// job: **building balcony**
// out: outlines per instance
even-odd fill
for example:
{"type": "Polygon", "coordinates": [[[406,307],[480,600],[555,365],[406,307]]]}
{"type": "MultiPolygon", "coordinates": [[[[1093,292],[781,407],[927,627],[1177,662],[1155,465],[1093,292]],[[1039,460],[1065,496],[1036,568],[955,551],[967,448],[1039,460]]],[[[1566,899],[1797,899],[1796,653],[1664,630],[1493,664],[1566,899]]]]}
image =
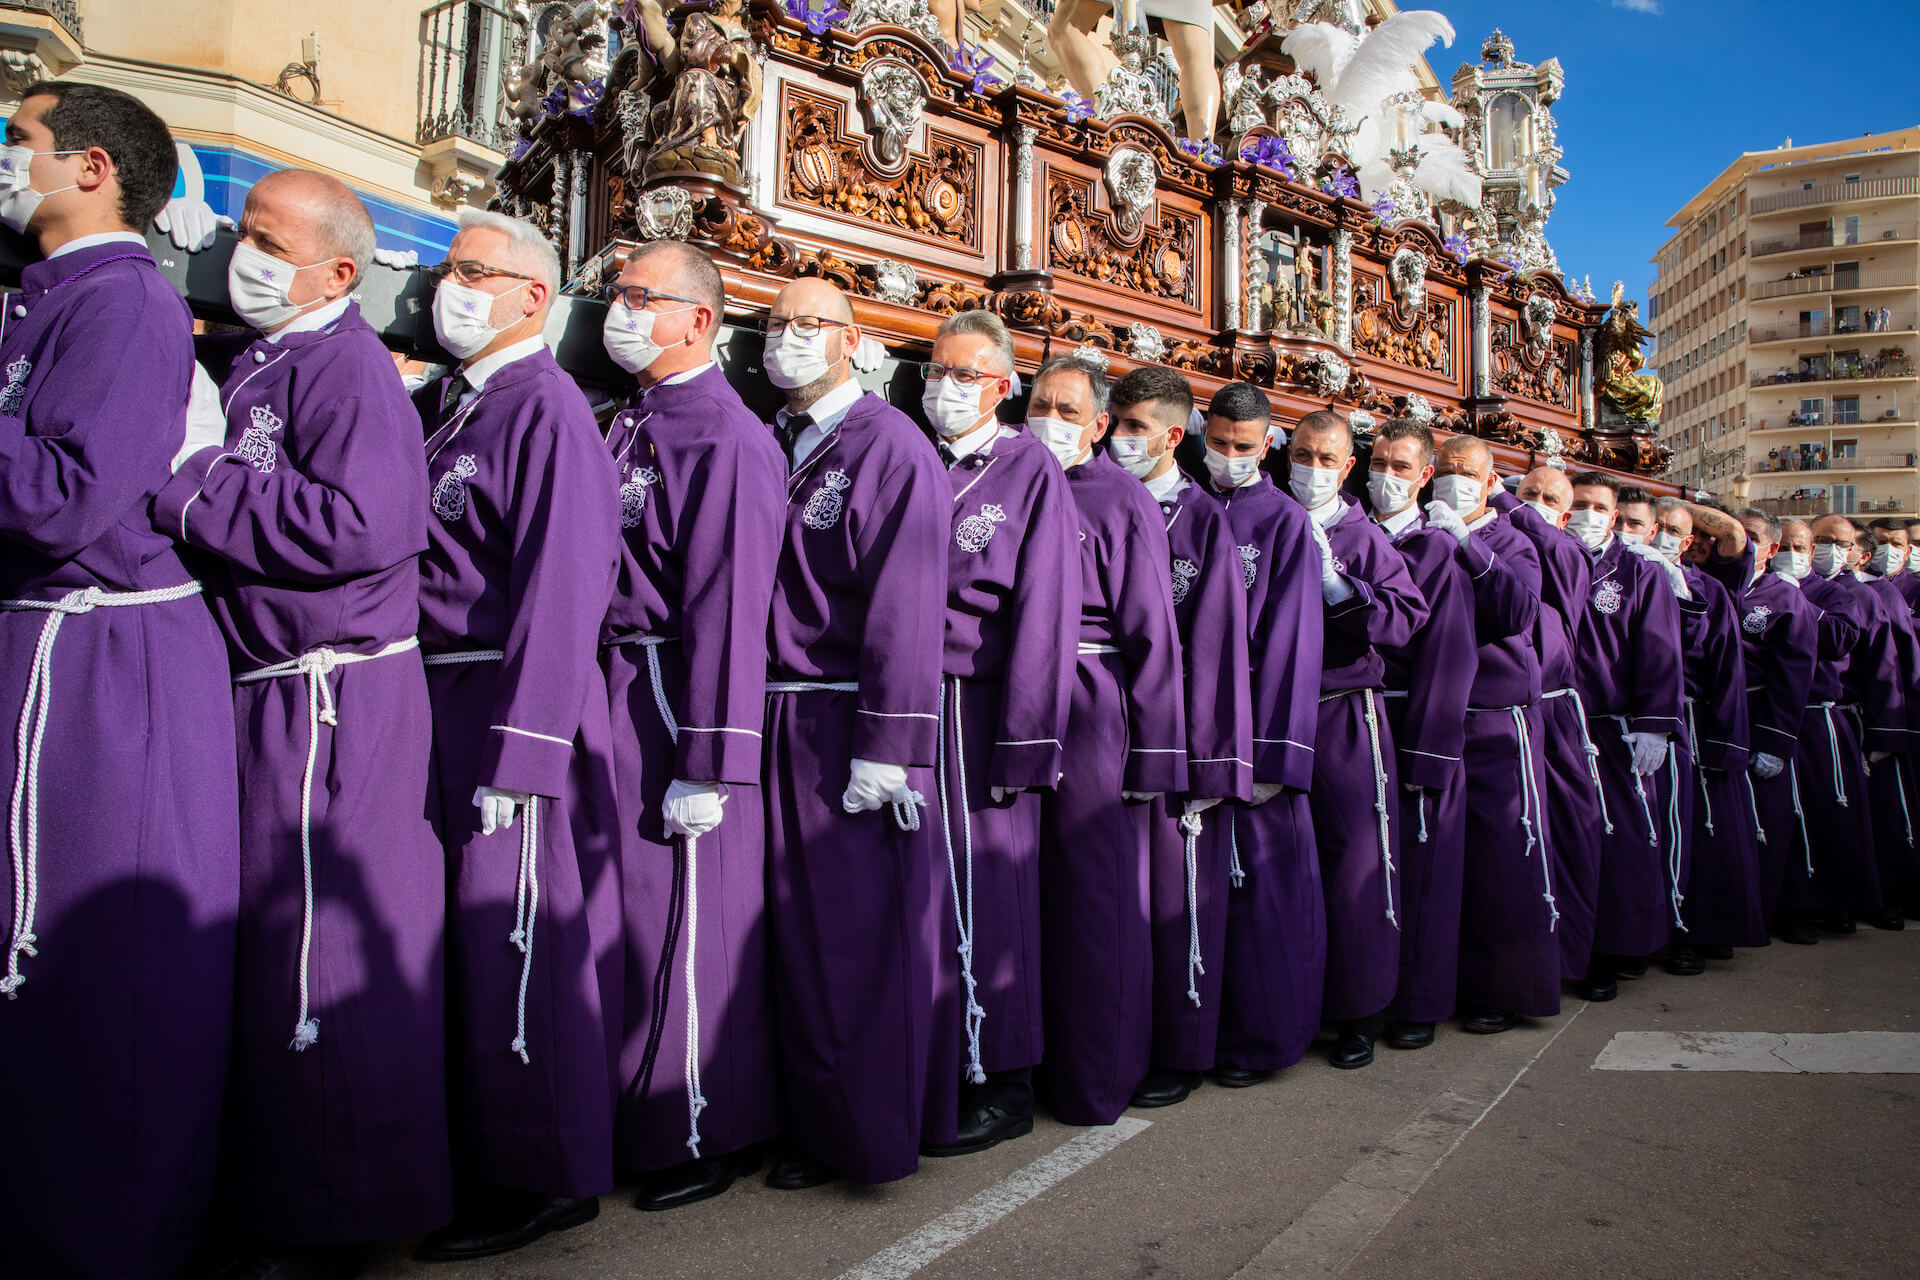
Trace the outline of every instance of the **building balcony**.
{"type": "Polygon", "coordinates": [[[1784,297],[1806,296],[1838,292],[1911,291],[1920,285],[1920,278],[1910,275],[1902,277],[1890,271],[1879,271],[1863,279],[1858,269],[1842,271],[1815,270],[1795,272],[1783,279],[1751,283],[1750,296],[1753,301],[1784,297]]]}
{"type": "Polygon", "coordinates": [[[1836,326],[1828,319],[1811,322],[1776,324],[1764,327],[1756,325],[1748,330],[1747,342],[1752,346],[1803,341],[1833,336],[1850,337],[1858,336],[1868,342],[1895,338],[1912,339],[1916,332],[1913,322],[1894,317],[1886,330],[1868,329],[1856,323],[1836,326]]]}
{"type": "Polygon", "coordinates": [[[1886,381],[1908,379],[1916,376],[1916,367],[1912,358],[1903,355],[1886,357],[1831,358],[1811,361],[1797,371],[1781,371],[1752,377],[1749,385],[1754,388],[1848,382],[1886,381]]]}
{"type": "Polygon", "coordinates": [[[1886,416],[1864,419],[1833,421],[1823,414],[1811,414],[1789,413],[1780,419],[1763,418],[1747,429],[1753,433],[1765,433],[1823,431],[1856,432],[1864,428],[1887,429],[1915,426],[1915,416],[1910,412],[1894,409],[1885,411],[1886,416]]]}
{"type": "Polygon", "coordinates": [[[1834,228],[1753,243],[1748,256],[1755,259],[1831,248],[1882,247],[1890,244],[1913,243],[1919,236],[1914,227],[1902,228],[1883,228],[1876,231],[1860,232],[1849,238],[1844,230],[1834,228]]]}
{"type": "Polygon", "coordinates": [[[1913,500],[1896,498],[1862,499],[1836,504],[1834,499],[1821,494],[1817,496],[1797,496],[1753,499],[1752,505],[1774,517],[1806,519],[1830,514],[1867,515],[1875,517],[1907,515],[1913,513],[1916,504],[1913,500]]]}
{"type": "Polygon", "coordinates": [[[1870,452],[1838,457],[1828,453],[1807,458],[1792,450],[1771,457],[1759,456],[1752,468],[1754,474],[1778,474],[1816,472],[1833,472],[1842,473],[1910,470],[1920,466],[1920,452],[1912,451],[1870,452]]]}
{"type": "Polygon", "coordinates": [[[1816,185],[1812,188],[1752,197],[1749,206],[1750,216],[1757,217],[1780,210],[1797,209],[1875,199],[1920,195],[1920,175],[1816,185]]]}
{"type": "Polygon", "coordinates": [[[82,62],[85,48],[82,22],[76,0],[0,0],[0,75],[9,89],[16,93],[34,80],[55,78],[82,62]]]}
{"type": "Polygon", "coordinates": [[[77,0],[0,0],[0,11],[13,11],[46,15],[54,20],[70,36],[76,45],[84,47],[84,36],[77,0]]]}
{"type": "Polygon", "coordinates": [[[501,86],[504,73],[515,57],[520,27],[507,10],[485,0],[445,0],[420,14],[419,117],[415,138],[423,147],[448,138],[462,138],[504,156],[511,144],[512,132],[506,120],[501,86]]]}

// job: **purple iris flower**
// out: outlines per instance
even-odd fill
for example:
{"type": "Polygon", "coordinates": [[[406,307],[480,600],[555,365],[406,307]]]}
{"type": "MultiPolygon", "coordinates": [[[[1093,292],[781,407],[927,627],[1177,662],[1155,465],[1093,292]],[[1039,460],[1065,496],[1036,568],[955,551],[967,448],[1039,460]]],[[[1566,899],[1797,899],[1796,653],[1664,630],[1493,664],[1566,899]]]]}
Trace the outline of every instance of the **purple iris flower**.
{"type": "Polygon", "coordinates": [[[1352,172],[1343,167],[1336,169],[1330,177],[1322,183],[1321,189],[1328,194],[1348,198],[1358,198],[1360,192],[1357,180],[1352,172]]]}
{"type": "Polygon", "coordinates": [[[1276,136],[1264,135],[1255,139],[1242,149],[1242,157],[1257,165],[1277,171],[1288,181],[1295,181],[1297,176],[1295,159],[1286,140],[1276,136]]]}
{"type": "Polygon", "coordinates": [[[1472,245],[1464,235],[1456,233],[1446,238],[1443,242],[1442,248],[1464,266],[1472,254],[1472,245]]]}
{"type": "Polygon", "coordinates": [[[1068,123],[1080,123],[1090,118],[1094,113],[1094,104],[1092,100],[1081,96],[1075,91],[1069,90],[1063,95],[1068,123]]]}
{"type": "Polygon", "coordinates": [[[964,46],[950,53],[948,65],[961,74],[970,78],[972,94],[983,95],[991,88],[1005,83],[987,72],[993,63],[993,56],[976,45],[971,56],[964,46]]]}

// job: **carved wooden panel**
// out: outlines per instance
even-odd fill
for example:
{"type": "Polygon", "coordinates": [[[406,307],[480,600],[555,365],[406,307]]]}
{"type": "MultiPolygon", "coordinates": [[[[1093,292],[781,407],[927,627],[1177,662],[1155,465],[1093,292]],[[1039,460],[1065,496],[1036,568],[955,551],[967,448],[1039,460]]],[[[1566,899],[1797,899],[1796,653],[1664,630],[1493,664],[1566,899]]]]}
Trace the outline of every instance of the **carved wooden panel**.
{"type": "Polygon", "coordinates": [[[1360,268],[1355,271],[1353,345],[1357,352],[1454,381],[1459,364],[1456,345],[1459,340],[1456,300],[1428,292],[1418,307],[1410,308],[1394,296],[1384,277],[1360,268]]]}
{"type": "Polygon", "coordinates": [[[1495,313],[1491,326],[1494,391],[1499,394],[1522,397],[1573,410],[1578,376],[1578,356],[1575,341],[1555,329],[1523,335],[1523,322],[1519,317],[1495,313]]]}
{"type": "Polygon", "coordinates": [[[904,171],[892,178],[881,177],[870,169],[859,138],[846,134],[847,103],[787,86],[783,94],[785,132],[780,152],[779,191],[781,202],[815,209],[839,220],[883,226],[893,233],[976,251],[981,248],[980,185],[984,156],[982,145],[927,125],[925,150],[909,152],[904,171]]]}
{"type": "Polygon", "coordinates": [[[1115,212],[1097,207],[1095,180],[1049,170],[1046,191],[1047,228],[1045,262],[1055,272],[1185,306],[1198,307],[1200,298],[1199,259],[1200,225],[1198,217],[1157,203],[1130,244],[1118,226],[1115,212]]]}

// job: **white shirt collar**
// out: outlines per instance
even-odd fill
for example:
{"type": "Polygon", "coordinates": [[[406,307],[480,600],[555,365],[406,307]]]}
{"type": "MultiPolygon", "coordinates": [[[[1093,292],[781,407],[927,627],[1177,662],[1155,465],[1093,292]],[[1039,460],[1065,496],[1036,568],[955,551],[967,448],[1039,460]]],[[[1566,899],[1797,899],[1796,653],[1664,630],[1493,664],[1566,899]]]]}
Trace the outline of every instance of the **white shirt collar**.
{"type": "Polygon", "coordinates": [[[132,232],[122,231],[99,233],[79,237],[63,245],[48,255],[49,259],[56,258],[85,249],[107,244],[125,242],[145,248],[146,242],[143,236],[132,232]]]}
{"type": "Polygon", "coordinates": [[[1378,519],[1377,523],[1393,538],[1397,539],[1400,534],[1419,520],[1421,513],[1417,502],[1410,502],[1406,507],[1388,517],[1378,519]]]}
{"type": "Polygon", "coordinates": [[[714,367],[715,362],[710,360],[694,368],[662,378],[656,385],[673,385],[688,382],[714,367]]]}
{"type": "Polygon", "coordinates": [[[1318,509],[1309,510],[1308,515],[1324,528],[1330,528],[1345,515],[1346,505],[1337,494],[1318,509]]]}
{"type": "Polygon", "coordinates": [[[1489,507],[1481,516],[1465,525],[1470,532],[1477,532],[1490,526],[1498,520],[1499,514],[1496,509],[1489,507]]]}
{"type": "Polygon", "coordinates": [[[352,301],[351,296],[344,295],[315,310],[301,314],[277,331],[263,335],[271,342],[277,343],[288,334],[320,330],[341,317],[352,301]]]}
{"type": "MultiPolygon", "coordinates": [[[[865,388],[855,379],[851,377],[826,393],[807,410],[813,421],[795,437],[792,453],[792,466],[798,467],[820,447],[853,407],[865,395],[865,388]]],[[[776,423],[783,426],[794,415],[789,409],[781,408],[775,414],[776,423]]]]}
{"type": "Polygon", "coordinates": [[[1149,492],[1157,502],[1171,501],[1184,490],[1186,480],[1178,465],[1172,465],[1163,475],[1148,478],[1144,482],[1149,492]]]}
{"type": "Polygon", "coordinates": [[[511,345],[479,359],[460,371],[475,394],[482,390],[486,381],[495,373],[506,366],[532,355],[544,348],[544,339],[537,335],[511,345]]]}
{"type": "Polygon", "coordinates": [[[1001,436],[1003,428],[993,419],[986,424],[976,427],[965,435],[954,439],[942,438],[941,442],[957,463],[977,453],[990,453],[993,445],[1001,436]]]}

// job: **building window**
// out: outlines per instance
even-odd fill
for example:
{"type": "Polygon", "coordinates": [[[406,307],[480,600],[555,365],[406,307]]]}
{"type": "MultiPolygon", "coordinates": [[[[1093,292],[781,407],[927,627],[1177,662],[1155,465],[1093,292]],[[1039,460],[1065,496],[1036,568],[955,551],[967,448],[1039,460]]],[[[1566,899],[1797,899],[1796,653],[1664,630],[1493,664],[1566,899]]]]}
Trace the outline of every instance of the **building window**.
{"type": "MultiPolygon", "coordinates": [[[[1836,438],[1833,442],[1830,457],[1837,459],[1857,459],[1857,440],[1849,438],[1844,439],[1836,438]]],[[[1837,416],[1838,403],[1836,401],[1836,421],[1840,420],[1837,416]]]]}
{"type": "Polygon", "coordinates": [[[1836,424],[1855,424],[1860,421],[1859,396],[1836,396],[1833,401],[1833,419],[1836,424]]]}

